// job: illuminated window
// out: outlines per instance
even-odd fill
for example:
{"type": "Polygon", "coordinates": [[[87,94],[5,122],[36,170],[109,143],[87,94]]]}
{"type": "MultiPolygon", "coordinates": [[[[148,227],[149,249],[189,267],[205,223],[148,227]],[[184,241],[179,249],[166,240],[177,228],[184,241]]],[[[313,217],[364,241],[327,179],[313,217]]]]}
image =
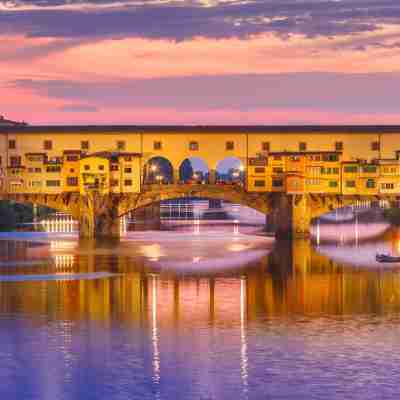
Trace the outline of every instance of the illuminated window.
{"type": "Polygon", "coordinates": [[[162,142],[160,141],[154,141],[153,144],[153,149],[156,150],[162,150],[162,142]]]}
{"type": "Polygon", "coordinates": [[[51,140],[45,140],[43,143],[44,150],[52,150],[53,146],[53,144],[51,140]]]}
{"type": "Polygon", "coordinates": [[[226,144],[226,150],[229,151],[234,150],[234,142],[232,141],[227,141],[226,144]]]}

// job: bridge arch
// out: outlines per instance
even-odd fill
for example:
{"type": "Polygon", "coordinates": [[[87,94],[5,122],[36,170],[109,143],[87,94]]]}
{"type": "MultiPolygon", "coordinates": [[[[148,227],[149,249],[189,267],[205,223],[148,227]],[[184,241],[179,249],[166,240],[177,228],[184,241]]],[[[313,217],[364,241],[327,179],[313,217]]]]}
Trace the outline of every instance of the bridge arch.
{"type": "Polygon", "coordinates": [[[179,181],[182,183],[208,183],[208,179],[210,171],[208,166],[206,162],[203,158],[197,157],[188,157],[181,162],[179,166],[179,181]]]}
{"type": "Polygon", "coordinates": [[[174,182],[174,169],[171,161],[166,158],[162,156],[155,156],[149,159],[148,159],[144,166],[143,176],[144,184],[170,184],[174,182]]]}
{"type": "Polygon", "coordinates": [[[189,197],[196,198],[202,198],[222,200],[241,205],[254,209],[264,214],[268,214],[271,208],[269,195],[254,193],[248,193],[238,186],[231,186],[199,185],[187,185],[170,185],[166,186],[152,185],[151,189],[139,195],[126,195],[121,201],[119,206],[118,215],[120,217],[137,208],[146,207],[164,200],[170,200],[189,197]]]}
{"type": "Polygon", "coordinates": [[[244,183],[244,176],[245,170],[244,165],[240,159],[240,158],[233,156],[227,157],[219,161],[216,166],[216,179],[217,183],[244,183]]]}

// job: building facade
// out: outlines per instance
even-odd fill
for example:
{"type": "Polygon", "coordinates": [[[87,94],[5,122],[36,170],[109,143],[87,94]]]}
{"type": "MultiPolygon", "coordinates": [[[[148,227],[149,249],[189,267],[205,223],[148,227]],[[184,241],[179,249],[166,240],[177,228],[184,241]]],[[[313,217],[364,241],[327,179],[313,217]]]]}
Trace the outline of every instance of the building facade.
{"type": "Polygon", "coordinates": [[[400,127],[371,127],[367,126],[333,127],[154,127],[147,126],[95,127],[60,127],[0,126],[0,177],[2,190],[14,193],[45,193],[54,194],[66,192],[84,193],[86,189],[94,188],[104,193],[136,193],[142,190],[146,175],[155,177],[155,183],[180,182],[179,173],[183,161],[194,157],[203,159],[208,168],[207,181],[214,184],[218,162],[227,158],[235,158],[239,160],[244,171],[244,185],[248,191],[261,192],[359,194],[368,195],[400,193],[400,127]],[[173,177],[168,179],[150,170],[151,160],[162,157],[169,161],[173,177]]]}

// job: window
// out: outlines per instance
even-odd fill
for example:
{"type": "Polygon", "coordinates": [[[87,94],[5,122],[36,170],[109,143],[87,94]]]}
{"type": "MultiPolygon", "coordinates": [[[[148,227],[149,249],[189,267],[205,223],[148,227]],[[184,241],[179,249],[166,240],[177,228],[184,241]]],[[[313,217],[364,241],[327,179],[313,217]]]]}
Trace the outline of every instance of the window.
{"type": "Polygon", "coordinates": [[[60,184],[60,180],[47,180],[46,182],[46,186],[51,187],[58,187],[62,186],[60,184]]]}
{"type": "Polygon", "coordinates": [[[338,161],[338,155],[336,154],[324,154],[323,157],[323,161],[331,162],[335,162],[338,161]]]}
{"type": "Polygon", "coordinates": [[[264,151],[269,152],[270,150],[270,142],[262,142],[262,151],[264,151]]]}
{"type": "Polygon", "coordinates": [[[342,151],[343,149],[343,142],[339,141],[335,142],[335,150],[338,151],[342,151]]]}
{"type": "Polygon", "coordinates": [[[362,167],[362,171],[365,173],[375,173],[377,171],[377,167],[373,165],[367,165],[369,166],[364,166],[362,167]]]}
{"type": "Polygon", "coordinates": [[[380,142],[378,141],[375,141],[371,142],[371,150],[374,151],[379,151],[380,149],[380,142]]]}
{"type": "Polygon", "coordinates": [[[275,187],[282,187],[283,185],[283,180],[281,179],[273,179],[272,182],[272,186],[275,187]]]}
{"type": "Polygon", "coordinates": [[[345,186],[348,188],[355,188],[356,186],[356,181],[352,180],[349,180],[345,181],[345,186]]]}
{"type": "Polygon", "coordinates": [[[307,146],[306,142],[299,142],[299,151],[305,151],[307,150],[307,146]]]}
{"type": "Polygon", "coordinates": [[[254,186],[257,187],[265,187],[265,180],[255,180],[254,182],[254,186]]]}
{"type": "Polygon", "coordinates": [[[79,159],[78,155],[67,155],[66,158],[67,161],[78,161],[79,159]]]}
{"type": "Polygon", "coordinates": [[[234,142],[232,141],[227,141],[226,144],[226,150],[229,151],[234,150],[234,142]]]}
{"type": "Polygon", "coordinates": [[[368,179],[366,182],[366,188],[375,188],[375,180],[371,179],[368,179]]]}
{"type": "Polygon", "coordinates": [[[46,172],[54,173],[59,172],[61,172],[61,167],[59,166],[49,166],[46,168],[46,172]]]}
{"type": "Polygon", "coordinates": [[[336,181],[329,181],[329,186],[330,188],[334,188],[338,187],[338,182],[336,181]]]}
{"type": "Polygon", "coordinates": [[[189,144],[189,150],[192,151],[198,151],[199,149],[199,143],[195,141],[191,141],[189,144]]]}
{"type": "Polygon", "coordinates": [[[132,186],[132,180],[128,179],[126,180],[124,180],[124,185],[127,186],[132,186]]]}
{"type": "Polygon", "coordinates": [[[81,141],[81,150],[89,150],[89,141],[85,140],[87,141],[81,141]]]}
{"type": "Polygon", "coordinates": [[[117,179],[111,179],[110,181],[110,185],[111,187],[115,187],[119,185],[119,180],[117,179]]]}
{"type": "Polygon", "coordinates": [[[0,166],[2,163],[2,157],[0,155],[0,166]]]}
{"type": "Polygon", "coordinates": [[[33,168],[28,168],[28,172],[30,173],[34,173],[35,169],[33,168]]]}
{"type": "Polygon", "coordinates": [[[67,186],[78,186],[78,178],[76,177],[68,177],[67,180],[67,186]]]}
{"type": "Polygon", "coordinates": [[[104,165],[99,165],[98,168],[100,171],[104,171],[104,167],[105,169],[104,165]]]}
{"type": "Polygon", "coordinates": [[[257,173],[265,173],[265,167],[255,167],[254,172],[257,173]]]}
{"type": "Polygon", "coordinates": [[[69,172],[72,173],[76,172],[75,171],[75,169],[71,168],[70,168],[69,172]]]}
{"type": "Polygon", "coordinates": [[[154,141],[153,144],[153,149],[156,150],[162,150],[162,142],[160,141],[154,141]]]}
{"type": "Polygon", "coordinates": [[[273,167],[273,173],[283,173],[283,168],[281,167],[273,167]]]}
{"type": "Polygon", "coordinates": [[[344,172],[347,173],[357,173],[358,169],[359,168],[355,165],[348,165],[350,166],[345,166],[344,168],[344,172]]]}
{"type": "Polygon", "coordinates": [[[31,181],[31,187],[42,187],[42,182],[40,181],[31,181]]]}
{"type": "Polygon", "coordinates": [[[43,143],[44,150],[52,150],[53,146],[53,144],[51,140],[45,140],[43,143]]]}
{"type": "Polygon", "coordinates": [[[11,149],[16,149],[16,140],[12,139],[10,140],[9,140],[8,144],[8,148],[11,149]]]}
{"type": "Polygon", "coordinates": [[[124,170],[125,173],[132,173],[132,168],[130,167],[126,167],[124,170]]]}
{"type": "Polygon", "coordinates": [[[14,167],[21,166],[21,157],[19,156],[11,156],[10,159],[10,163],[11,167],[14,167]]]}
{"type": "Polygon", "coordinates": [[[394,183],[382,183],[381,186],[382,189],[394,189],[394,183]]]}
{"type": "Polygon", "coordinates": [[[117,141],[117,150],[120,151],[124,151],[126,148],[126,142],[124,141],[117,141]]]}
{"type": "Polygon", "coordinates": [[[282,156],[275,155],[274,157],[273,155],[273,160],[277,161],[281,161],[282,160],[282,156]]]}
{"type": "Polygon", "coordinates": [[[42,169],[40,168],[34,168],[34,172],[37,173],[41,173],[42,171],[42,169]]]}
{"type": "Polygon", "coordinates": [[[84,165],[84,169],[85,171],[89,171],[90,169],[90,165],[84,165]]]}
{"type": "Polygon", "coordinates": [[[111,164],[110,169],[112,171],[118,171],[119,169],[119,168],[118,164],[111,164]]]}

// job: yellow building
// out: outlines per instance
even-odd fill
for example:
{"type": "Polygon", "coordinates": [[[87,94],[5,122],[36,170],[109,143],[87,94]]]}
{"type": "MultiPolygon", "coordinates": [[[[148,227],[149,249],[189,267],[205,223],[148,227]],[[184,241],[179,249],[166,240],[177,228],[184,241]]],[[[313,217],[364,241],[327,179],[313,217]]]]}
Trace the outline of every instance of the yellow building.
{"type": "Polygon", "coordinates": [[[236,157],[246,169],[246,184],[249,191],[265,192],[356,194],[400,193],[398,161],[399,157],[400,127],[393,126],[371,127],[367,126],[293,127],[226,127],[199,126],[165,127],[150,126],[42,127],[27,126],[23,127],[0,127],[0,162],[3,172],[2,187],[12,193],[42,193],[83,192],[85,187],[98,183],[105,191],[114,193],[138,192],[145,167],[155,157],[163,157],[170,161],[174,182],[179,182],[179,170],[184,160],[194,157],[202,159],[209,169],[210,183],[213,183],[218,163],[228,157],[236,157]],[[265,159],[265,165],[260,165],[260,159],[265,159]],[[90,170],[84,170],[86,164],[90,170]],[[103,165],[105,170],[98,170],[103,165]]]}
{"type": "Polygon", "coordinates": [[[62,186],[64,192],[78,192],[80,187],[80,166],[81,150],[66,150],[63,152],[62,175],[62,186]]]}
{"type": "Polygon", "coordinates": [[[106,154],[99,153],[97,154],[83,156],[80,161],[79,166],[79,189],[81,194],[85,194],[89,190],[95,190],[102,194],[107,194],[110,190],[110,161],[106,154]]]}

